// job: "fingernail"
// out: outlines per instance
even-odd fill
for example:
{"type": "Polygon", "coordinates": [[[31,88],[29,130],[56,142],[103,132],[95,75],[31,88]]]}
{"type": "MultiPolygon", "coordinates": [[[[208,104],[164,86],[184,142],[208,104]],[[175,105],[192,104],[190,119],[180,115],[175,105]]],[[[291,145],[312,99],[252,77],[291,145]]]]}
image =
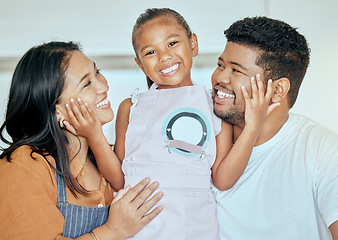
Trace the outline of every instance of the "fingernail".
{"type": "Polygon", "coordinates": [[[73,103],[74,101],[73,97],[72,99],[71,97],[70,102],[73,103]]]}
{"type": "Polygon", "coordinates": [[[159,186],[159,184],[156,180],[153,184],[154,188],[155,187],[159,186]]]}
{"type": "Polygon", "coordinates": [[[65,105],[67,109],[68,107],[69,109],[69,104],[68,103],[65,105]]]}
{"type": "Polygon", "coordinates": [[[158,192],[157,195],[160,199],[161,198],[164,196],[164,193],[162,192],[158,192]]]}
{"type": "Polygon", "coordinates": [[[85,106],[88,106],[88,103],[85,102],[85,104],[84,102],[85,106]]]}
{"type": "Polygon", "coordinates": [[[252,82],[254,79],[254,77],[251,77],[252,82]]]}
{"type": "Polygon", "coordinates": [[[259,78],[260,76],[260,74],[257,74],[256,77],[259,78]]]}
{"type": "Polygon", "coordinates": [[[146,183],[149,183],[150,182],[150,178],[148,177],[142,180],[146,183]]]}
{"type": "Polygon", "coordinates": [[[81,98],[76,99],[79,101],[77,102],[81,102],[81,98]]]}

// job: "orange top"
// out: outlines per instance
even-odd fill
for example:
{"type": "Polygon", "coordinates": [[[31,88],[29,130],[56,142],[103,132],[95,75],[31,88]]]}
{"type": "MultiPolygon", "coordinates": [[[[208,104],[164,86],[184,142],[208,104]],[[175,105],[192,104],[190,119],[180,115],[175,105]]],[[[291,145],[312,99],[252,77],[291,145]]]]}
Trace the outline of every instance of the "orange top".
{"type": "MultiPolygon", "coordinates": [[[[9,162],[5,159],[0,159],[0,239],[23,239],[27,240],[46,239],[69,239],[61,236],[65,222],[63,216],[56,206],[58,195],[55,171],[51,168],[43,157],[35,153],[33,155],[34,159],[30,156],[31,150],[29,146],[23,146],[14,151],[11,162],[9,162]]],[[[72,204],[93,207],[98,207],[99,204],[106,206],[112,202],[113,198],[113,189],[102,176],[100,190],[93,191],[86,197],[82,195],[78,194],[76,199],[67,187],[67,201],[72,204]]],[[[82,176],[85,169],[77,157],[70,163],[71,171],[82,185],[82,176]]],[[[55,166],[55,162],[53,158],[49,156],[48,160],[55,166]]]]}

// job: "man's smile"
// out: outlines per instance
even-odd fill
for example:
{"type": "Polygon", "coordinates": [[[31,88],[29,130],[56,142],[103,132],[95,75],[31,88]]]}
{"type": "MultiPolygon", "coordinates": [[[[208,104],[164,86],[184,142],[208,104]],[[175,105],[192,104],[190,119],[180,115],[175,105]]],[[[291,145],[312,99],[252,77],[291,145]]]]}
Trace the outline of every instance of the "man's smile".
{"type": "Polygon", "coordinates": [[[214,90],[214,99],[215,103],[221,104],[230,101],[234,101],[235,97],[235,95],[232,90],[227,89],[224,87],[220,86],[219,82],[218,84],[215,85],[214,90]]]}

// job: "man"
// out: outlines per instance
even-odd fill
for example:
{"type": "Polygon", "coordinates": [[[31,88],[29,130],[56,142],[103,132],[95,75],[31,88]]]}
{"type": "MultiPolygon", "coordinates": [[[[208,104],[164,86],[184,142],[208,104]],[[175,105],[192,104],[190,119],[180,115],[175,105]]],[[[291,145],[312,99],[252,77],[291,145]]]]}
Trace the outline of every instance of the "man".
{"type": "Polygon", "coordinates": [[[214,110],[216,115],[234,125],[234,142],[238,138],[245,124],[245,105],[243,96],[240,90],[242,85],[250,92],[250,77],[260,74],[266,83],[269,79],[273,79],[274,93],[271,102],[280,102],[280,106],[276,109],[264,120],[262,129],[252,153],[247,168],[234,187],[226,191],[216,191],[216,198],[218,205],[218,214],[221,239],[249,240],[262,239],[276,240],[309,239],[338,239],[338,137],[310,120],[298,115],[289,112],[296,100],[301,83],[305,75],[309,62],[309,49],[305,38],[294,28],[283,22],[263,17],[254,17],[241,20],[234,23],[225,32],[228,41],[223,52],[218,60],[218,68],[213,72],[212,80],[214,91],[214,110]]]}

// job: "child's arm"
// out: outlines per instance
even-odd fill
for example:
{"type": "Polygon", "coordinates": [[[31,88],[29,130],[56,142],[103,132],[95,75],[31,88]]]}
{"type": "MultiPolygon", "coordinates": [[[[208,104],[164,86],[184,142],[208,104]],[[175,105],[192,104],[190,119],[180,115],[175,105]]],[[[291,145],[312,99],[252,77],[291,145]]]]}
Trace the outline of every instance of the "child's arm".
{"type": "Polygon", "coordinates": [[[121,161],[123,161],[125,154],[125,136],[129,122],[129,117],[130,109],[132,105],[132,102],[130,98],[128,98],[121,102],[117,114],[115,126],[116,128],[116,138],[114,148],[114,150],[117,156],[120,160],[121,161]]]}
{"type": "Polygon", "coordinates": [[[267,91],[265,95],[264,86],[261,77],[257,75],[257,82],[253,77],[251,78],[252,98],[250,98],[243,86],[242,91],[245,101],[245,126],[241,134],[231,149],[232,141],[232,127],[229,131],[230,126],[222,122],[222,132],[216,137],[217,147],[217,154],[215,162],[212,168],[212,176],[214,185],[220,190],[226,190],[231,188],[237,181],[245,170],[257,138],[260,132],[263,122],[267,115],[271,113],[275,108],[279,106],[279,103],[274,103],[269,106],[273,91],[270,79],[268,82],[267,91]]]}
{"type": "Polygon", "coordinates": [[[124,176],[121,167],[121,163],[113,151],[102,131],[102,126],[98,119],[94,113],[92,108],[87,104],[80,99],[79,98],[76,104],[74,100],[71,100],[71,104],[66,105],[66,107],[70,122],[64,121],[66,128],[72,133],[86,138],[91,149],[94,155],[100,172],[109,182],[113,189],[118,190],[122,189],[124,185],[124,176]]]}

